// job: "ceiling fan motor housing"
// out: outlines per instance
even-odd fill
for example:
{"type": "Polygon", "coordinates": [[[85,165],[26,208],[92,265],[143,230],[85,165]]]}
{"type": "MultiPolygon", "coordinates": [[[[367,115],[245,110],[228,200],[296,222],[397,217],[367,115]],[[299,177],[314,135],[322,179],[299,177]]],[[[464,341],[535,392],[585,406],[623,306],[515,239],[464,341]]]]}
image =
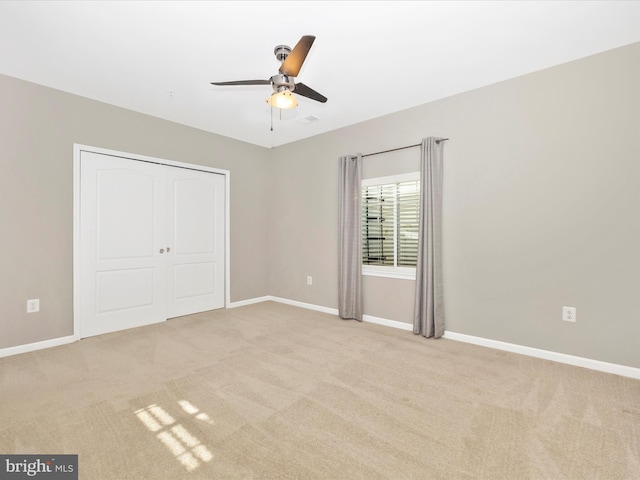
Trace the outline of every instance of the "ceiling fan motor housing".
{"type": "Polygon", "coordinates": [[[293,91],[295,88],[295,84],[293,80],[288,76],[284,74],[278,74],[273,76],[270,80],[272,84],[274,91],[279,92],[285,90],[293,91]]]}

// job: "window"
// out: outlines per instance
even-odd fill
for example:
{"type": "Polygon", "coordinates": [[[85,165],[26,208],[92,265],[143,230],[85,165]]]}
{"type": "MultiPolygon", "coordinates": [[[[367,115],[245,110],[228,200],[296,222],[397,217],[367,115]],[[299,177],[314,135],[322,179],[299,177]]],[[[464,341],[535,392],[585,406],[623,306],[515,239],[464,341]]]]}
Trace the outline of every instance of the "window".
{"type": "Polygon", "coordinates": [[[415,268],[417,260],[420,195],[420,172],[407,174],[362,180],[362,248],[363,274],[399,278],[415,279],[415,268]]]}

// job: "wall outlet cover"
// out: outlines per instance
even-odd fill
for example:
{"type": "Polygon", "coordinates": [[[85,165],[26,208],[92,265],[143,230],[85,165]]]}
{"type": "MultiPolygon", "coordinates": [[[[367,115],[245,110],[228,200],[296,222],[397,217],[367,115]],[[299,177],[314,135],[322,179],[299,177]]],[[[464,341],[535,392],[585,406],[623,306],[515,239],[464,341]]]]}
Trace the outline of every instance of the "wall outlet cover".
{"type": "Polygon", "coordinates": [[[30,299],[28,300],[27,301],[27,313],[32,313],[39,312],[40,308],[39,299],[30,299]]]}
{"type": "Polygon", "coordinates": [[[565,321],[572,322],[576,322],[576,315],[577,317],[576,308],[574,307],[565,307],[567,306],[563,307],[563,311],[562,320],[565,321]]]}

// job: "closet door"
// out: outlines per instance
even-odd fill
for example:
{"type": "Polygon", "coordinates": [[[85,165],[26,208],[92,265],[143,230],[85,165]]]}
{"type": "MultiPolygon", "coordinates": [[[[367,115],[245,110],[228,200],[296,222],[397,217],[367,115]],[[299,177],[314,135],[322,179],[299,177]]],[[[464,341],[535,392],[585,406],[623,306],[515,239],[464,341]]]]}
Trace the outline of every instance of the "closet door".
{"type": "Polygon", "coordinates": [[[80,306],[81,310],[80,335],[84,337],[160,322],[166,320],[166,255],[160,252],[166,247],[167,216],[166,171],[164,166],[88,152],[81,152],[80,260],[81,264],[80,306]]]}
{"type": "Polygon", "coordinates": [[[83,151],[80,160],[80,277],[79,281],[80,301],[80,337],[86,337],[161,322],[170,318],[224,307],[225,287],[224,243],[225,239],[225,175],[83,151]]]}
{"type": "Polygon", "coordinates": [[[201,171],[179,168],[168,168],[168,194],[169,240],[167,244],[168,282],[167,317],[170,318],[224,307],[224,277],[225,176],[201,171]]]}

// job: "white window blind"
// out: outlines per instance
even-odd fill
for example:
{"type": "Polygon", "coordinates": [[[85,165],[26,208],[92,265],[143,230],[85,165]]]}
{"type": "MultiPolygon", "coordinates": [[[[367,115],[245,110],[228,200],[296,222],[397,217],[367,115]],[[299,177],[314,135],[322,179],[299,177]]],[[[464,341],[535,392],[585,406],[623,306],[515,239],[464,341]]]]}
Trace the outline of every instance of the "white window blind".
{"type": "Polygon", "coordinates": [[[407,267],[415,269],[417,258],[420,187],[419,172],[406,175],[365,180],[362,185],[362,253],[364,266],[388,267],[394,269],[407,267]]]}

